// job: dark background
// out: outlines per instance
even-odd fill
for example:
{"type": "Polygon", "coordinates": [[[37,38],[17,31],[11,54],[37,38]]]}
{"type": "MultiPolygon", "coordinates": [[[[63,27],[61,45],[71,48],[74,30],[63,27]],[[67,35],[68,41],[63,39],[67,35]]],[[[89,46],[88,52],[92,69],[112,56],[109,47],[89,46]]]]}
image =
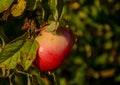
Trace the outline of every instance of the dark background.
{"type": "Polygon", "coordinates": [[[64,11],[65,13],[63,17],[68,20],[74,33],[77,35],[77,41],[73,48],[72,52],[71,53],[61,68],[56,71],[61,75],[60,77],[60,81],[61,85],[120,85],[120,22],[119,24],[120,16],[120,1],[118,0],[65,0],[65,6],[64,11]]]}

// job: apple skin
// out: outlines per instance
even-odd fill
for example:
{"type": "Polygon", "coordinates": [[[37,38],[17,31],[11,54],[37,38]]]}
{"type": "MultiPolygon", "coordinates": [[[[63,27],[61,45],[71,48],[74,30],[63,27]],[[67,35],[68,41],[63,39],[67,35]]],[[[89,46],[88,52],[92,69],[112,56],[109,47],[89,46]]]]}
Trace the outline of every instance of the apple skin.
{"type": "MultiPolygon", "coordinates": [[[[58,27],[57,32],[56,30],[56,34],[50,33],[52,32],[47,32],[44,30],[43,29],[40,33],[40,36],[36,38],[37,41],[40,47],[39,47],[36,58],[33,63],[35,67],[36,67],[42,71],[50,71],[55,69],[59,67],[65,59],[70,52],[72,48],[73,44],[73,39],[69,32],[67,31],[65,27],[58,27]]],[[[44,28],[45,29],[47,26],[44,27],[44,28]]]]}

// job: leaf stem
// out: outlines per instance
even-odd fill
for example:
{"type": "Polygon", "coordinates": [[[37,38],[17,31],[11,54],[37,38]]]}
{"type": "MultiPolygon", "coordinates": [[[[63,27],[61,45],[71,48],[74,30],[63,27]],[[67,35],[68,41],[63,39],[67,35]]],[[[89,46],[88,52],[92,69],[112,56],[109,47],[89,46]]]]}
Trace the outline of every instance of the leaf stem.
{"type": "Polygon", "coordinates": [[[2,42],[2,47],[1,47],[2,49],[5,45],[5,42],[3,38],[3,37],[0,36],[0,38],[2,42]]]}
{"type": "Polygon", "coordinates": [[[13,85],[12,80],[11,81],[13,74],[14,76],[15,72],[16,71],[12,72],[13,73],[9,75],[9,77],[10,85],[13,85]]]}

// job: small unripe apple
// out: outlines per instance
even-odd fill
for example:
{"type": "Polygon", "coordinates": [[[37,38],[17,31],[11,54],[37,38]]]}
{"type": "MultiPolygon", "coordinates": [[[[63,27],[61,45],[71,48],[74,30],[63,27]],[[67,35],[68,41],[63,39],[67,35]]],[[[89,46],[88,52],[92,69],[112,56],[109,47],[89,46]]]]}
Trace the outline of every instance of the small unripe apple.
{"type": "Polygon", "coordinates": [[[45,29],[47,27],[46,25],[40,33],[40,36],[36,38],[37,42],[38,42],[40,47],[39,47],[36,58],[33,63],[34,65],[34,66],[43,71],[50,71],[55,69],[61,65],[64,60],[70,52],[72,48],[73,44],[73,39],[69,32],[67,31],[65,27],[58,27],[57,32],[56,30],[56,34],[55,34],[51,32],[46,32],[45,29]]]}

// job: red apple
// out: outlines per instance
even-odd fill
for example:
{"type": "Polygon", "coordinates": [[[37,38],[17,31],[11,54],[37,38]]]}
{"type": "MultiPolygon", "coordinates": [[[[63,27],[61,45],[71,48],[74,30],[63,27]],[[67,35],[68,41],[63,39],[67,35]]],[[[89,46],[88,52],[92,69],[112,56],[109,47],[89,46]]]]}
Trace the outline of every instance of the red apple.
{"type": "Polygon", "coordinates": [[[44,29],[45,30],[43,30],[40,32],[40,36],[37,38],[36,39],[39,44],[40,47],[39,47],[37,55],[35,60],[34,61],[34,66],[35,66],[39,69],[43,71],[50,71],[55,69],[61,65],[64,60],[70,52],[72,48],[73,44],[73,39],[69,32],[67,31],[65,27],[58,27],[57,32],[56,30],[56,34],[54,34],[50,32],[46,32],[45,29],[47,26],[45,26],[44,29]]]}

